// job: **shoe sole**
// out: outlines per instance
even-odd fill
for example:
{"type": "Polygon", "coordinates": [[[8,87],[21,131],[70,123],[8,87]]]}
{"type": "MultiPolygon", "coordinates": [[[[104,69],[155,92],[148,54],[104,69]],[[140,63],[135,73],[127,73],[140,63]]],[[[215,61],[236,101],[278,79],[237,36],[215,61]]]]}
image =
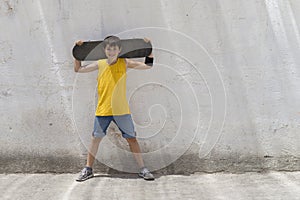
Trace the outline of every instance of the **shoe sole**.
{"type": "Polygon", "coordinates": [[[148,181],[155,180],[155,178],[147,178],[142,175],[138,174],[139,177],[143,178],[143,179],[148,181]]]}
{"type": "Polygon", "coordinates": [[[89,179],[93,177],[95,175],[91,175],[89,176],[84,179],[76,179],[77,182],[81,182],[89,179]]]}

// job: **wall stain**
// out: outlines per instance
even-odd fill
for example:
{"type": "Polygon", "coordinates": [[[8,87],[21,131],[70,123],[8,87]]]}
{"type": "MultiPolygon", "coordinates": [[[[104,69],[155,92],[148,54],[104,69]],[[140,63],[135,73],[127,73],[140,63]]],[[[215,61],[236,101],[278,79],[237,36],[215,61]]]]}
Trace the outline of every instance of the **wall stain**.
{"type": "Polygon", "coordinates": [[[18,2],[18,0],[3,0],[1,1],[0,2],[0,14],[9,15],[15,13],[18,2]]]}
{"type": "Polygon", "coordinates": [[[7,41],[0,41],[0,65],[2,62],[2,64],[6,63],[11,60],[13,56],[13,52],[11,43],[7,41]]]}

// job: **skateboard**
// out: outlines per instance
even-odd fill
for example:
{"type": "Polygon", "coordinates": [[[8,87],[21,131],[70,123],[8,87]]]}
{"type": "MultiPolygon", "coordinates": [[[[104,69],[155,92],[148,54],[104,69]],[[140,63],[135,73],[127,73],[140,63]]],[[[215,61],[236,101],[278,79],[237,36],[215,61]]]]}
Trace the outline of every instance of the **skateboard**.
{"type": "MultiPolygon", "coordinates": [[[[81,45],[76,45],[74,46],[72,52],[75,59],[82,61],[93,61],[101,59],[105,59],[106,57],[104,50],[104,45],[103,41],[86,41],[81,45]]],[[[122,39],[121,42],[121,51],[119,55],[120,58],[136,58],[145,57],[150,55],[152,51],[152,46],[151,42],[145,42],[144,39],[122,39]]]]}

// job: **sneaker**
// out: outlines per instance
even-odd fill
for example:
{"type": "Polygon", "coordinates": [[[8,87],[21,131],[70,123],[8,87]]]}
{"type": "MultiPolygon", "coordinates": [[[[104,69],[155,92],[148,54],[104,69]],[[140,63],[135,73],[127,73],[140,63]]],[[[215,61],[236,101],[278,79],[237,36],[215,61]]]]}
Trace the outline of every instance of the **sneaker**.
{"type": "Polygon", "coordinates": [[[138,175],[146,180],[154,180],[155,179],[151,172],[145,167],[143,167],[139,173],[138,175]]]}
{"type": "Polygon", "coordinates": [[[76,181],[84,181],[88,179],[93,177],[94,176],[93,173],[92,169],[90,168],[85,167],[80,173],[78,179],[77,177],[76,181]]]}

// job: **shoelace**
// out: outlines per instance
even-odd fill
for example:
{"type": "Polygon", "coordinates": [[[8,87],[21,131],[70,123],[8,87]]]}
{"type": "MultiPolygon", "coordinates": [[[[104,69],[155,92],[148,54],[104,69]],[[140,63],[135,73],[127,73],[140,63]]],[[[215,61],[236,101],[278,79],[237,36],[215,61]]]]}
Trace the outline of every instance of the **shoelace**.
{"type": "Polygon", "coordinates": [[[149,170],[145,168],[145,169],[142,170],[142,174],[145,175],[149,174],[151,172],[149,170]]]}
{"type": "Polygon", "coordinates": [[[83,175],[87,173],[89,171],[87,169],[83,169],[81,173],[83,175]]]}

